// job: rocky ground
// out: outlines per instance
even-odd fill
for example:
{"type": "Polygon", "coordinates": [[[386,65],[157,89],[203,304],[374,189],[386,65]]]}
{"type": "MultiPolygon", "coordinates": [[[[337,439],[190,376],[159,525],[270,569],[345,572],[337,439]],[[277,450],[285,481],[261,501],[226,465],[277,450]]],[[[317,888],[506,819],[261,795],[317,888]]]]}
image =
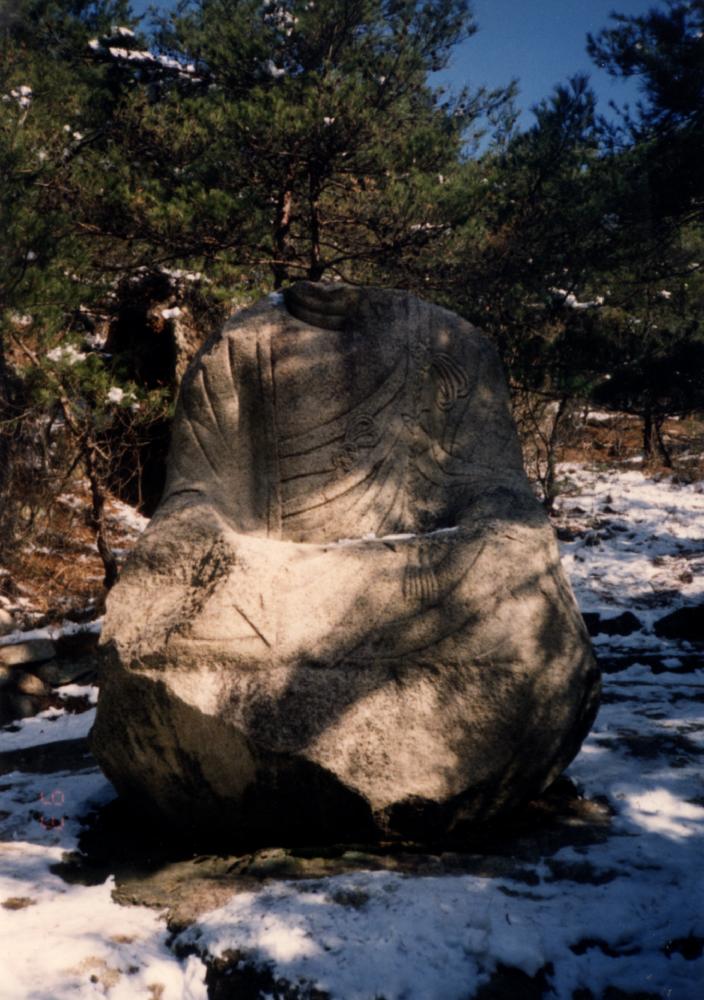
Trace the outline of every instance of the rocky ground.
{"type": "Polygon", "coordinates": [[[59,1000],[65,997],[322,1000],[453,1000],[554,997],[576,1000],[699,999],[704,981],[704,778],[704,484],[648,477],[628,462],[617,469],[567,462],[560,469],[564,489],[555,518],[565,560],[605,672],[603,703],[593,731],[565,777],[509,824],[459,844],[350,844],[292,849],[276,844],[230,856],[184,855],[164,831],[156,832],[120,807],[86,748],[96,697],[93,654],[97,626],[73,625],[0,638],[0,689],[7,713],[0,734],[0,952],[3,956],[2,997],[59,1000]],[[16,661],[21,639],[29,653],[34,641],[37,659],[16,661]]]}

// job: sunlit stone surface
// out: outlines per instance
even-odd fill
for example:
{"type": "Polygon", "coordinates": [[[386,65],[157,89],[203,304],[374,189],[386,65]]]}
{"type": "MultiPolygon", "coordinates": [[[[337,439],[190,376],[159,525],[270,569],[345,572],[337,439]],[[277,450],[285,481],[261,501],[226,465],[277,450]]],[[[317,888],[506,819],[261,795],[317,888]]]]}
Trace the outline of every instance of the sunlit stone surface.
{"type": "Polygon", "coordinates": [[[184,381],[174,427],[167,487],[161,506],[110,597],[104,631],[103,687],[92,741],[95,754],[118,789],[171,824],[218,838],[262,838],[279,842],[316,837],[433,836],[485,821],[523,802],[549,784],[575,755],[596,711],[599,680],[585,629],[560,565],[553,532],[525,477],[501,368],[490,342],[458,316],[402,292],[302,283],[235,315],[196,359],[184,381]]]}

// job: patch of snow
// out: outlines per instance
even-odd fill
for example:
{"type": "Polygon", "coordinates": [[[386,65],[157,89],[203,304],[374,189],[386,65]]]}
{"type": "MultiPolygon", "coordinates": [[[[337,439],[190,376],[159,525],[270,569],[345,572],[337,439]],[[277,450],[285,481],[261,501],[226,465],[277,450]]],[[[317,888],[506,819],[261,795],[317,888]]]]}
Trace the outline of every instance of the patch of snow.
{"type": "Polygon", "coordinates": [[[549,290],[552,295],[565,306],[578,310],[582,310],[602,306],[605,300],[603,296],[597,296],[594,300],[586,301],[579,301],[574,293],[562,288],[551,287],[549,290]]]}
{"type": "Polygon", "coordinates": [[[79,351],[72,345],[66,345],[64,346],[59,346],[47,352],[46,357],[53,362],[72,366],[84,360],[88,356],[84,353],[79,351]]]}
{"type": "Polygon", "coordinates": [[[263,21],[284,34],[285,37],[290,37],[298,21],[297,17],[281,3],[276,3],[275,0],[265,0],[262,4],[263,21]]]}
{"type": "Polygon", "coordinates": [[[31,104],[33,96],[33,92],[31,87],[27,85],[21,85],[11,89],[9,93],[2,96],[2,101],[7,102],[14,101],[21,109],[25,110],[29,108],[31,104]]]}
{"type": "Polygon", "coordinates": [[[145,529],[149,523],[149,518],[141,514],[133,507],[123,502],[113,498],[111,501],[111,517],[122,525],[129,532],[135,534],[141,534],[145,529]]]}
{"type": "Polygon", "coordinates": [[[7,727],[0,729],[0,752],[24,749],[41,744],[47,744],[70,739],[86,738],[95,720],[95,708],[78,714],[71,713],[62,708],[50,708],[35,716],[23,719],[13,724],[13,728],[18,727],[14,732],[7,727]]]}
{"type": "Polygon", "coordinates": [[[349,546],[367,542],[375,542],[380,543],[406,541],[414,539],[430,539],[449,534],[455,533],[459,530],[458,526],[453,526],[449,527],[441,528],[429,532],[416,534],[412,533],[401,533],[378,536],[372,531],[360,537],[354,538],[343,538],[331,543],[325,547],[334,546],[349,546]]]}
{"type": "Polygon", "coordinates": [[[91,704],[97,705],[98,697],[98,688],[94,685],[81,685],[74,683],[63,685],[57,689],[58,696],[63,699],[70,698],[87,698],[91,704]]]}
{"type": "MultiPolygon", "coordinates": [[[[105,50],[112,58],[145,66],[160,67],[176,72],[181,76],[195,78],[195,67],[194,63],[184,64],[176,59],[162,54],[156,54],[146,50],[129,49],[119,46],[108,46],[105,50]]],[[[105,49],[100,43],[98,49],[105,49]]]]}
{"type": "Polygon", "coordinates": [[[162,309],[160,313],[161,317],[165,319],[172,319],[180,317],[182,314],[182,309],[177,306],[166,308],[162,309]]]}
{"type": "Polygon", "coordinates": [[[33,317],[28,314],[22,314],[12,311],[9,316],[10,321],[15,325],[21,327],[27,327],[32,325],[33,321],[33,317]]]}
{"type": "Polygon", "coordinates": [[[59,633],[59,629],[50,626],[24,631],[18,629],[10,633],[0,637],[0,646],[7,645],[14,645],[23,642],[38,639],[55,639],[59,633]]]}
{"type": "Polygon", "coordinates": [[[108,401],[114,403],[118,404],[122,402],[125,396],[124,390],[121,388],[116,386],[112,386],[109,390],[106,397],[108,401]]]}
{"type": "Polygon", "coordinates": [[[88,333],[84,335],[84,342],[91,350],[98,351],[102,351],[107,341],[107,331],[105,330],[102,332],[98,332],[88,333]]]}
{"type": "Polygon", "coordinates": [[[276,66],[272,59],[268,59],[263,64],[263,68],[272,78],[277,79],[286,75],[286,70],[280,67],[276,66]]]}
{"type": "Polygon", "coordinates": [[[0,646],[7,645],[13,645],[23,642],[39,639],[55,640],[63,636],[70,636],[85,633],[100,634],[102,627],[102,616],[93,621],[86,623],[78,623],[70,621],[65,621],[59,626],[48,626],[27,630],[16,630],[0,637],[0,646]]]}
{"type": "Polygon", "coordinates": [[[161,273],[177,282],[181,281],[188,283],[200,282],[211,283],[205,277],[202,272],[190,271],[183,269],[176,268],[172,269],[161,266],[159,269],[161,273]]]}
{"type": "Polygon", "coordinates": [[[74,849],[79,825],[72,817],[81,816],[115,796],[110,784],[95,768],[87,774],[20,775],[16,772],[2,779],[11,789],[5,798],[11,814],[0,820],[0,834],[5,842],[0,857],[0,953],[2,957],[2,1000],[69,1000],[107,996],[113,1000],[130,1000],[135,997],[159,996],[164,1000],[207,1000],[203,964],[193,956],[184,963],[177,962],[167,947],[167,931],[159,914],[146,908],[118,906],[113,900],[114,879],[97,886],[69,885],[49,868],[61,861],[66,850],[74,849]]]}
{"type": "Polygon", "coordinates": [[[590,408],[587,419],[589,422],[600,423],[610,422],[619,416],[617,412],[607,411],[591,410],[590,408]]]}

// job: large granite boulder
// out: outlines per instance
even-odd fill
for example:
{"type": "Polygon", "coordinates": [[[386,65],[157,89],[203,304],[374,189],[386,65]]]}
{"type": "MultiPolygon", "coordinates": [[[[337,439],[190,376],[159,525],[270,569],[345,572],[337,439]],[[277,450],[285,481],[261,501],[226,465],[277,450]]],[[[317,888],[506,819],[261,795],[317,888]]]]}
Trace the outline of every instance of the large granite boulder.
{"type": "Polygon", "coordinates": [[[109,599],[103,635],[104,664],[92,749],[116,788],[179,829],[205,831],[214,839],[255,838],[286,842],[301,838],[436,835],[498,816],[536,794],[556,778],[578,750],[597,709],[599,678],[585,628],[560,564],[553,532],[526,479],[500,364],[490,342],[458,316],[402,292],[304,283],[236,314],[195,359],[183,383],[173,432],[167,487],[159,509],[109,599]]]}

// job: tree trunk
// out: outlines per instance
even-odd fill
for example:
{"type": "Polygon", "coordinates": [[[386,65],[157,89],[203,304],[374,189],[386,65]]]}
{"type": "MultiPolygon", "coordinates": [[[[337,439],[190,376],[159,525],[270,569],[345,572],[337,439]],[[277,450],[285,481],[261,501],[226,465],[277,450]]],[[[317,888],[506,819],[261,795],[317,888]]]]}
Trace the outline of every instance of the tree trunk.
{"type": "Polygon", "coordinates": [[[96,533],[96,544],[105,570],[104,581],[105,588],[109,590],[117,581],[119,573],[116,558],[110,544],[105,516],[105,510],[106,492],[103,480],[100,474],[95,448],[92,442],[88,440],[84,446],[84,461],[91,490],[91,524],[96,533]]]}
{"type": "Polygon", "coordinates": [[[272,266],[274,277],[274,288],[279,290],[288,278],[288,266],[286,262],[288,251],[288,239],[290,230],[293,205],[293,190],[287,186],[281,193],[277,201],[276,218],[274,237],[275,260],[272,266]]]}
{"type": "Polygon", "coordinates": [[[647,407],[643,414],[643,456],[646,463],[652,461],[654,454],[654,444],[653,439],[654,435],[653,416],[651,408],[647,407]]]}
{"type": "Polygon", "coordinates": [[[7,423],[11,415],[10,394],[10,378],[5,356],[5,350],[3,338],[0,333],[0,497],[4,496],[9,478],[10,462],[10,433],[7,423]]]}
{"type": "Polygon", "coordinates": [[[569,396],[562,396],[559,401],[550,432],[545,442],[546,454],[546,468],[543,483],[543,505],[549,513],[553,511],[555,500],[558,496],[556,470],[556,452],[563,421],[568,410],[569,396]]]}
{"type": "Polygon", "coordinates": [[[310,175],[309,188],[310,234],[309,263],[307,276],[310,281],[319,281],[325,270],[325,266],[321,258],[319,204],[320,192],[320,184],[313,174],[310,175]]]}
{"type": "Polygon", "coordinates": [[[663,465],[667,468],[673,468],[672,458],[664,442],[662,431],[663,423],[664,425],[665,415],[658,415],[654,420],[654,424],[655,438],[658,452],[663,465]]]}

